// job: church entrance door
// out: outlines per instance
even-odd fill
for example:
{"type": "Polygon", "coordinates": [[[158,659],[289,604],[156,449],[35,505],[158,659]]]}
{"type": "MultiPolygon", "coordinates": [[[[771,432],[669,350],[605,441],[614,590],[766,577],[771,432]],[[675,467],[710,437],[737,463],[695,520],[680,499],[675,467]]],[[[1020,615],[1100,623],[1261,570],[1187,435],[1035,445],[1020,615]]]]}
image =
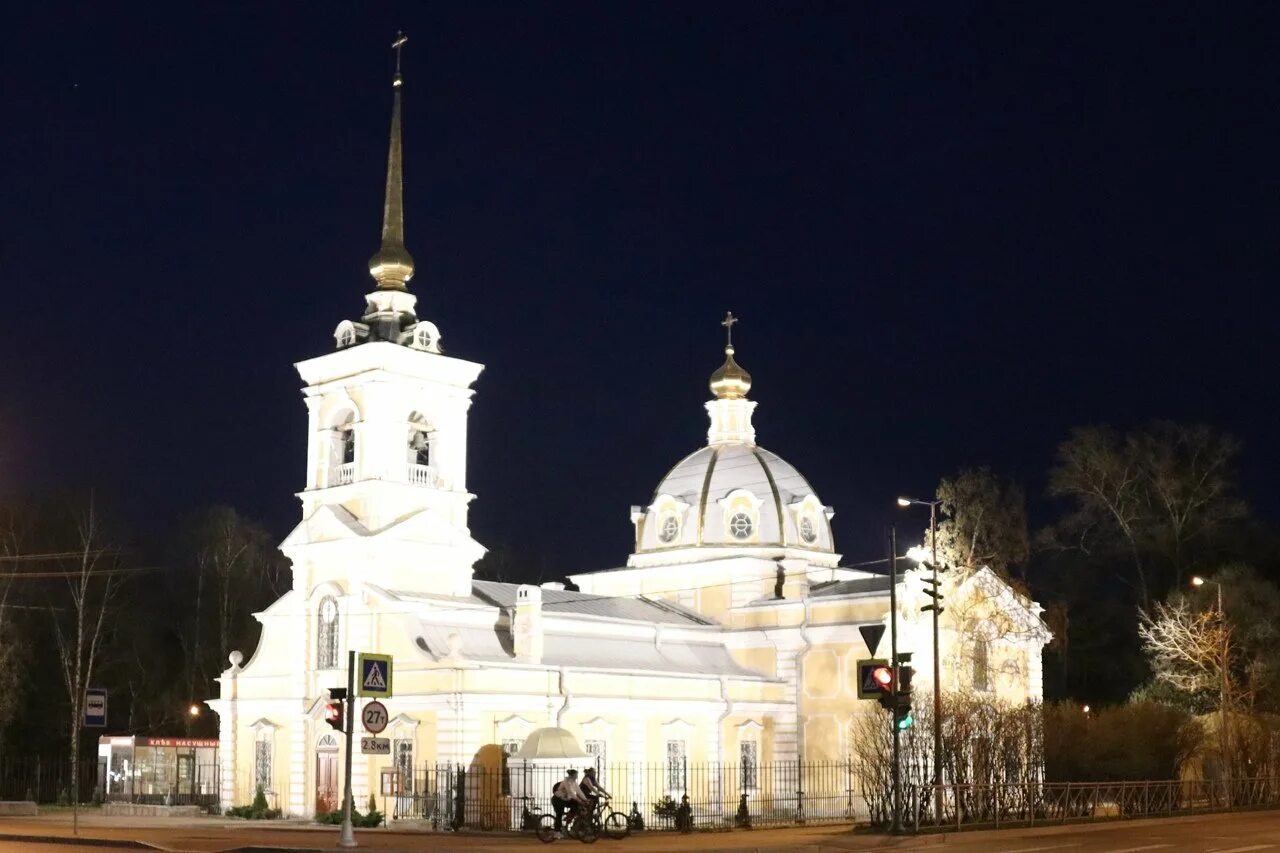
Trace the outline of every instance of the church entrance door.
{"type": "Polygon", "coordinates": [[[338,798],[338,753],[334,751],[316,753],[316,811],[317,815],[328,813],[334,811],[339,807],[338,798]]]}

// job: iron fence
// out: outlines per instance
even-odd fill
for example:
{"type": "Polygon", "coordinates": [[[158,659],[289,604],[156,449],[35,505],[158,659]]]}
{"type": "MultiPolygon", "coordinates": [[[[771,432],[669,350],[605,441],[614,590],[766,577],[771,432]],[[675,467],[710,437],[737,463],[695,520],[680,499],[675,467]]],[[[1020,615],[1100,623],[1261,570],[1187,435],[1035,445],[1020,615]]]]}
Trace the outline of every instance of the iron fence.
{"type": "MultiPolygon", "coordinates": [[[[857,766],[851,762],[784,762],[743,765],[694,764],[682,761],[668,764],[620,763],[598,765],[599,783],[612,795],[612,808],[629,814],[635,828],[696,830],[865,821],[869,815],[857,788],[857,766]]],[[[443,764],[415,767],[411,778],[401,779],[398,793],[382,795],[386,813],[391,820],[428,822],[432,828],[527,829],[537,813],[551,811],[552,787],[565,776],[566,766],[536,766],[513,760],[502,767],[443,764]]]]}
{"type": "Polygon", "coordinates": [[[1035,825],[1080,821],[1170,816],[1237,809],[1280,807],[1280,776],[1230,780],[1168,780],[1121,782],[1080,782],[982,785],[912,785],[904,792],[904,824],[918,830],[936,827],[960,829],[968,826],[1035,825]]]}
{"type": "Polygon", "coordinates": [[[6,755],[0,757],[0,800],[29,800],[42,804],[69,804],[75,795],[82,804],[109,802],[166,805],[196,805],[207,808],[218,805],[220,767],[216,764],[184,764],[171,774],[138,764],[125,773],[109,770],[105,759],[92,755],[81,758],[76,771],[74,789],[70,758],[57,755],[6,755]]]}
{"type": "Polygon", "coordinates": [[[28,800],[43,804],[71,803],[74,794],[78,794],[80,803],[92,802],[98,785],[98,759],[92,755],[81,758],[73,775],[70,757],[55,754],[45,755],[19,755],[5,754],[0,759],[0,800],[28,800]]]}

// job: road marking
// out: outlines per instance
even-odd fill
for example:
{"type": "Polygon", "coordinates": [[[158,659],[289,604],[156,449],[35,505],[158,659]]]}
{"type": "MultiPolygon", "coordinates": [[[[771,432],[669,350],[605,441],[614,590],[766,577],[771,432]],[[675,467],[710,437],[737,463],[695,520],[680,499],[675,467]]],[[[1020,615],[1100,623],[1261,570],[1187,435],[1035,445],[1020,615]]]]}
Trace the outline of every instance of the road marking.
{"type": "Polygon", "coordinates": [[[1137,851],[1142,851],[1149,850],[1172,847],[1173,843],[1167,843],[1163,844],[1155,844],[1129,848],[1117,849],[1107,852],[1110,853],[1137,853],[1137,851]]]}
{"type": "Polygon", "coordinates": [[[1214,851],[1214,853],[1245,853],[1248,851],[1252,851],[1275,848],[1276,844],[1259,844],[1255,845],[1247,846],[1214,851]]]}

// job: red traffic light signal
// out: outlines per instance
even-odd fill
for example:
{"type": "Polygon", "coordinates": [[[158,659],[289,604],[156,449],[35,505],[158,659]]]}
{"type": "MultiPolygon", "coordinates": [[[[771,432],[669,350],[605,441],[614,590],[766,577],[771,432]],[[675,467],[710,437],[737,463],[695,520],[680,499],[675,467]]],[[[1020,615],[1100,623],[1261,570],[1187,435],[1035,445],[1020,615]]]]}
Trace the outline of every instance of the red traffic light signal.
{"type": "Polygon", "coordinates": [[[889,666],[881,665],[874,668],[871,673],[871,679],[878,685],[880,689],[887,691],[892,689],[893,679],[892,669],[889,666]]]}
{"type": "Polygon", "coordinates": [[[330,701],[325,708],[324,717],[327,724],[339,731],[344,731],[344,703],[341,701],[330,701]]]}

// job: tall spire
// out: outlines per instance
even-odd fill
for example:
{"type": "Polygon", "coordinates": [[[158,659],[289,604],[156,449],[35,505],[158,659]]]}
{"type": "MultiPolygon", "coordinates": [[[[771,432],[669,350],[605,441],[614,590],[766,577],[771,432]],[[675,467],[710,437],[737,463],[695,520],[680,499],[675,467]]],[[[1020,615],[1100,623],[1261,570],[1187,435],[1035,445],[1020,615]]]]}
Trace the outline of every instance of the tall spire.
{"type": "Polygon", "coordinates": [[[396,71],[393,80],[393,100],[381,246],[369,263],[370,272],[380,290],[404,290],[414,271],[414,262],[404,243],[403,176],[401,128],[401,97],[403,82],[401,71],[401,50],[408,39],[401,31],[391,46],[396,51],[396,71]]]}

